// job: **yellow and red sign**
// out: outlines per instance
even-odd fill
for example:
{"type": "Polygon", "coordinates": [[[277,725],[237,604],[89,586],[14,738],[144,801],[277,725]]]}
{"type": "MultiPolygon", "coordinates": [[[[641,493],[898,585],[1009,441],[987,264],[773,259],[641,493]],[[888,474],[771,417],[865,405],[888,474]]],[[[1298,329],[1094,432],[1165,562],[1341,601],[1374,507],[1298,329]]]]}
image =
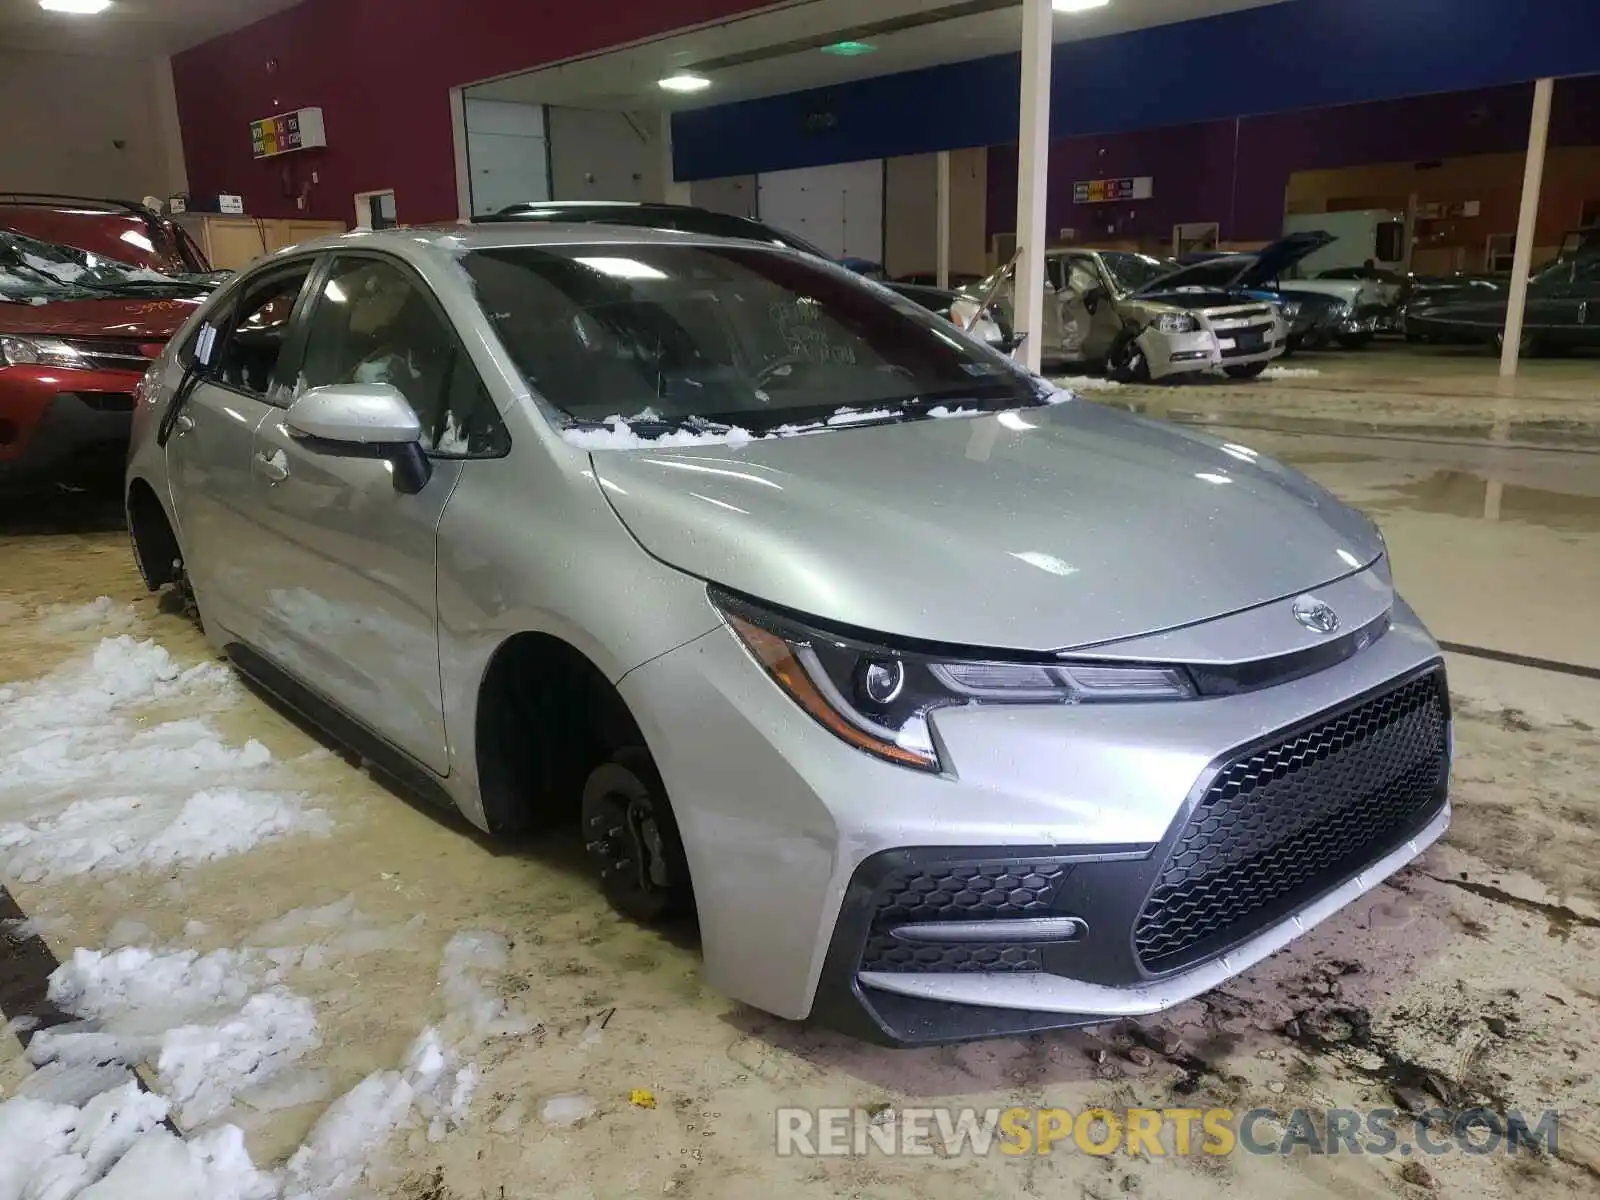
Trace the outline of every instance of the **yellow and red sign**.
{"type": "Polygon", "coordinates": [[[274,115],[251,123],[252,151],[255,158],[265,158],[297,150],[327,146],[321,107],[312,107],[274,115]]]}

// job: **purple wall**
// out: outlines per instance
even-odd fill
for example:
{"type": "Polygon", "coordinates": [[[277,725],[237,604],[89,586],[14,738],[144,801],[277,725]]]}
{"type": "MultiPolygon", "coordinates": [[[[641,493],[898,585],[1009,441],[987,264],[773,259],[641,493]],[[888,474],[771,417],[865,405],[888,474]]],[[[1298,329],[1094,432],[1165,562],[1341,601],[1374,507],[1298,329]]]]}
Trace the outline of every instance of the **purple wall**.
{"type": "MultiPolygon", "coordinates": [[[[1268,240],[1281,234],[1287,181],[1293,171],[1519,151],[1526,145],[1533,87],[1529,85],[1164,128],[1123,134],[1066,138],[1051,143],[1047,226],[1053,238],[1061,228],[1076,228],[1086,237],[1169,236],[1173,224],[1186,221],[1220,220],[1224,240],[1268,240]],[[1125,204],[1073,205],[1071,195],[1073,181],[1143,175],[1154,176],[1154,198],[1125,204]]],[[[1553,146],[1600,145],[1600,75],[1557,82],[1553,102],[1550,141],[1553,146]]],[[[1017,146],[991,147],[988,158],[988,233],[1012,229],[1016,207],[1017,146]]]]}

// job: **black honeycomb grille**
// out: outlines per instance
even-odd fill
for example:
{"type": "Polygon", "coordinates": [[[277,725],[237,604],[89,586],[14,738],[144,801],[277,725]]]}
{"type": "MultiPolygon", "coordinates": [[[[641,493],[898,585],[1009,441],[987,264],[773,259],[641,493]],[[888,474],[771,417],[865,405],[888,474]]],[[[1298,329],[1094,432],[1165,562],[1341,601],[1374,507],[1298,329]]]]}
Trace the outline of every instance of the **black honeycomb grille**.
{"type": "Polygon", "coordinates": [[[1134,948],[1146,971],[1167,971],[1204,957],[1251,934],[1365,867],[1415,832],[1444,802],[1448,764],[1447,703],[1442,672],[1413,680],[1295,736],[1230,763],[1213,780],[1176,841],[1134,926],[1134,948]]]}
{"type": "Polygon", "coordinates": [[[882,882],[861,966],[862,970],[912,972],[952,971],[977,972],[1039,971],[1042,965],[1037,947],[1005,944],[1003,923],[1009,919],[1049,916],[1054,898],[1071,867],[1057,862],[990,861],[944,864],[917,871],[895,873],[882,882]],[[891,937],[889,931],[897,926],[945,921],[990,921],[997,923],[994,943],[915,944],[891,937]]]}

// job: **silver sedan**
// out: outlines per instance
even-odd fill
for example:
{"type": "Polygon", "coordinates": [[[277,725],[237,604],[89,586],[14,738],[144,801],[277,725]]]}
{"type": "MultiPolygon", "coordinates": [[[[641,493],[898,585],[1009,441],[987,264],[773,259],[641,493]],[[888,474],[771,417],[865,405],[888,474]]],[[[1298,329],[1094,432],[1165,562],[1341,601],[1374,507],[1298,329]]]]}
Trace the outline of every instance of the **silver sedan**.
{"type": "Polygon", "coordinates": [[[173,340],[140,385],[125,499],[144,581],[191,597],[211,641],[246,672],[402,783],[495,834],[577,823],[599,887],[619,910],[641,920],[697,917],[709,979],[728,995],[787,1018],[809,1018],[893,1045],[953,1040],[1150,1014],[1220,984],[1370,889],[1441,835],[1449,816],[1450,711],[1439,648],[1393,588],[1383,542],[1373,524],[1300,476],[1243,446],[1081,402],[923,310],[836,267],[772,246],[589,225],[350,235],[285,251],[230,280],[173,340]]]}

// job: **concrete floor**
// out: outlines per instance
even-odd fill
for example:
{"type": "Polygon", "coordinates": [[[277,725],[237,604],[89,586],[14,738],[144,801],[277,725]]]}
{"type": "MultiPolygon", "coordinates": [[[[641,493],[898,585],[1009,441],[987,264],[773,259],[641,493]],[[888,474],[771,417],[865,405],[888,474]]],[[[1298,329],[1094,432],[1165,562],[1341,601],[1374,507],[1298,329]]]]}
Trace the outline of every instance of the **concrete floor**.
{"type": "MultiPolygon", "coordinates": [[[[692,939],[648,932],[613,917],[563,845],[503,849],[395,796],[245,689],[157,701],[137,712],[137,728],[203,717],[231,747],[255,738],[271,752],[274,783],[327,815],[332,836],[287,835],[233,857],[182,869],[3,880],[61,958],[128,939],[134,918],[143,944],[208,951],[263,944],[263,926],[294,910],[353,898],[370,946],[327,938],[326,953],[298,959],[284,981],[314,1002],[323,1045],[306,1058],[332,1096],[397,1063],[423,1026],[459,1016],[459,994],[437,982],[446,943],[463,930],[503,936],[506,955],[479,960],[471,978],[502,1024],[475,1041],[481,1079],[468,1123],[433,1142],[417,1127],[383,1150],[371,1190],[414,1200],[669,1195],[732,1199],[816,1186],[859,1197],[1164,1197],[1593,1196],[1600,1187],[1600,643],[1600,362],[1537,362],[1516,395],[1500,395],[1485,357],[1385,345],[1361,354],[1303,356],[1284,365],[1321,373],[1244,385],[1096,391],[1094,399],[1184,415],[1301,468],[1382,522],[1401,587],[1441,639],[1474,650],[1448,656],[1457,714],[1456,819],[1446,840],[1405,873],[1230,985],[1143,1025],[907,1053],[868,1048],[731,1005],[702,986],[692,939]],[[774,1154],[774,1109],[788,1105],[997,1105],[1365,1108],[1414,1101],[1421,1090],[1468,1104],[1561,1112],[1557,1156],[1327,1157],[1114,1157],[786,1158],[774,1154]],[[541,1119],[551,1097],[567,1103],[593,1112],[572,1126],[541,1119]],[[1547,659],[1575,670],[1535,669],[1482,657],[1477,650],[1547,659]],[[641,1087],[657,1098],[653,1109],[629,1102],[641,1087]]],[[[8,509],[0,520],[0,689],[74,664],[108,636],[151,637],[185,665],[208,657],[195,628],[142,593],[114,514],[89,501],[8,509]]],[[[258,1164],[288,1157],[328,1105],[321,1094],[297,1106],[233,1109],[258,1164]]],[[[0,1098],[28,1073],[13,1044],[0,1048],[0,1098]]],[[[10,818],[0,772],[0,834],[10,818]]],[[[62,809],[76,797],[69,787],[47,803],[62,809]]]]}

